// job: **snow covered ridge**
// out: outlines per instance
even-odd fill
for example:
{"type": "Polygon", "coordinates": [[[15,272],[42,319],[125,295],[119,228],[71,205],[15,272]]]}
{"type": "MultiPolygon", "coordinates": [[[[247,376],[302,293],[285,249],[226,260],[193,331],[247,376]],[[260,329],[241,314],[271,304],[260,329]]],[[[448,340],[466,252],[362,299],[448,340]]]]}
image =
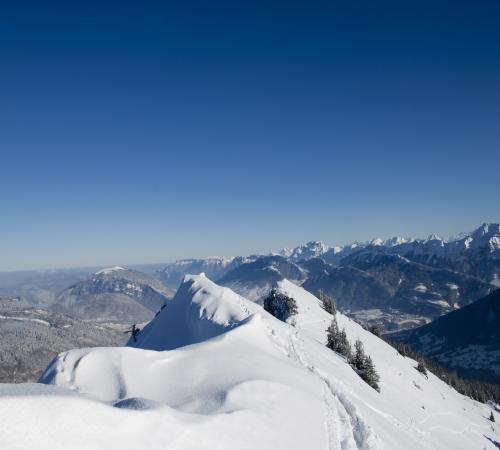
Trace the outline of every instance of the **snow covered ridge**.
{"type": "Polygon", "coordinates": [[[105,268],[95,273],[97,275],[105,274],[109,274],[114,272],[126,270],[125,268],[119,266],[115,266],[113,267],[105,268]]]}
{"type": "Polygon", "coordinates": [[[416,363],[399,355],[394,349],[341,314],[337,315],[339,327],[345,329],[351,343],[359,337],[374,361],[381,378],[381,393],[376,392],[360,379],[343,358],[325,347],[325,331],[332,317],[322,309],[317,298],[287,280],[280,281],[278,288],[296,301],[298,313],[293,318],[294,325],[278,321],[259,306],[225,288],[220,287],[202,275],[186,277],[174,298],[127,347],[72,350],[61,354],[50,364],[37,385],[0,385],[0,441],[4,448],[31,449],[135,449],[140,448],[185,450],[222,449],[254,450],[393,449],[495,449],[500,439],[498,425],[487,421],[492,409],[460,395],[431,374],[427,378],[415,370],[416,363]]]}

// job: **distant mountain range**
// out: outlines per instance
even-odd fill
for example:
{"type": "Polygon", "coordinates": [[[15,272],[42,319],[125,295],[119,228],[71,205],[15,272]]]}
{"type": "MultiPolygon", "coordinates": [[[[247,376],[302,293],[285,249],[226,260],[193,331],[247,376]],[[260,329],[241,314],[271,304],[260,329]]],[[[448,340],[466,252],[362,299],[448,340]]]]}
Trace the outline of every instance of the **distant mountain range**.
{"type": "Polygon", "coordinates": [[[447,240],[432,235],[425,239],[395,237],[387,240],[377,239],[362,243],[357,242],[346,246],[330,246],[322,242],[313,241],[292,249],[285,249],[276,254],[231,258],[212,258],[184,260],[169,264],[156,275],[170,288],[174,290],[183,274],[204,272],[218,282],[255,301],[259,301],[276,282],[285,278],[292,280],[311,292],[315,292],[320,289],[334,297],[340,310],[354,317],[361,322],[376,323],[387,330],[413,327],[427,322],[447,312],[465,306],[486,295],[500,284],[500,224],[484,224],[472,232],[447,240]]]}
{"type": "Polygon", "coordinates": [[[214,257],[183,260],[163,265],[132,266],[137,270],[119,268],[47,271],[0,274],[0,295],[23,296],[32,305],[86,320],[112,321],[122,323],[149,321],[167,299],[172,297],[185,274],[205,273],[210,278],[257,302],[279,281],[286,278],[314,293],[320,289],[334,298],[340,310],[364,323],[377,324],[387,331],[410,328],[424,324],[446,313],[465,306],[486,295],[500,285],[500,224],[483,224],[471,233],[464,233],[455,238],[445,239],[432,235],[425,239],[404,238],[378,239],[341,246],[312,241],[297,247],[270,254],[230,257],[214,257]]]}
{"type": "MultiPolygon", "coordinates": [[[[447,241],[431,235],[428,239],[395,238],[341,246],[331,246],[314,241],[298,247],[264,255],[191,259],[163,265],[133,266],[136,270],[120,267],[0,274],[0,296],[6,291],[19,291],[18,295],[0,297],[0,335],[4,343],[0,358],[0,366],[17,380],[33,379],[36,371],[55,352],[75,346],[112,345],[123,338],[124,324],[141,323],[151,320],[176,291],[184,275],[202,273],[258,304],[272,287],[286,278],[314,294],[320,289],[335,298],[338,309],[362,323],[379,325],[387,332],[414,328],[458,309],[461,315],[448,314],[466,323],[468,311],[471,315],[484,302],[472,303],[488,295],[500,285],[500,225],[484,224],[472,232],[447,241]],[[30,342],[23,352],[19,352],[20,342],[30,342]]],[[[475,349],[484,344],[471,338],[469,344],[462,342],[454,347],[432,345],[434,353],[428,355],[450,364],[484,378],[497,373],[488,369],[488,365],[496,364],[494,348],[488,346],[475,354],[479,359],[473,359],[475,349]]],[[[422,351],[418,345],[422,338],[434,343],[445,338],[434,332],[434,321],[429,327],[401,337],[422,351]]],[[[483,308],[478,317],[494,317],[483,308]]],[[[488,328],[478,320],[478,330],[488,328]]]]}
{"type": "Polygon", "coordinates": [[[487,296],[469,305],[445,315],[424,326],[414,329],[391,334],[387,337],[393,340],[404,342],[420,353],[439,362],[451,369],[455,369],[460,375],[475,378],[479,378],[489,381],[500,382],[500,288],[487,296]]]}

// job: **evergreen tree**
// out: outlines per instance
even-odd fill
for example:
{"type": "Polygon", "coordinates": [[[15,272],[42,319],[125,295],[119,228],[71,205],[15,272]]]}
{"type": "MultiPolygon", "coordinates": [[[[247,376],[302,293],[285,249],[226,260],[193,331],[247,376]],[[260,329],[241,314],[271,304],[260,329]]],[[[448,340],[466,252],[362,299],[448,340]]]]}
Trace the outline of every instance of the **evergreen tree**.
{"type": "Polygon", "coordinates": [[[280,320],[285,321],[291,316],[297,314],[298,311],[296,303],[294,299],[280,292],[275,288],[273,288],[268,295],[264,300],[264,309],[272,315],[280,320]]]}
{"type": "Polygon", "coordinates": [[[493,412],[491,412],[490,415],[489,419],[491,422],[495,422],[495,418],[493,412]]]}
{"type": "Polygon", "coordinates": [[[339,335],[338,326],[336,318],[336,316],[334,315],[330,324],[327,330],[327,341],[326,346],[330,349],[334,351],[335,351],[338,346],[338,339],[339,335]]]}
{"type": "Polygon", "coordinates": [[[367,356],[364,362],[364,372],[362,376],[363,380],[373,388],[380,393],[379,380],[380,382],[380,377],[377,372],[370,356],[367,356]]]}
{"type": "Polygon", "coordinates": [[[341,332],[338,334],[337,345],[337,352],[342,355],[346,358],[348,362],[350,362],[352,358],[352,353],[351,346],[348,340],[347,335],[344,327],[341,332]]]}
{"type": "Polygon", "coordinates": [[[355,343],[355,353],[351,364],[358,375],[368,384],[376,390],[380,392],[379,382],[380,378],[376,370],[373,362],[370,356],[366,356],[364,352],[364,347],[362,341],[358,338],[355,343]]]}
{"type": "Polygon", "coordinates": [[[380,329],[377,325],[374,325],[370,326],[368,331],[369,331],[373,334],[378,337],[381,337],[381,333],[380,329]]]}
{"type": "Polygon", "coordinates": [[[336,313],[336,306],[333,298],[329,296],[328,296],[320,289],[317,294],[318,298],[322,303],[323,309],[334,316],[336,313]]]}
{"type": "Polygon", "coordinates": [[[364,351],[364,349],[362,341],[358,338],[355,343],[355,353],[353,357],[352,364],[355,370],[359,371],[363,370],[364,364],[365,359],[366,359],[364,351]]]}

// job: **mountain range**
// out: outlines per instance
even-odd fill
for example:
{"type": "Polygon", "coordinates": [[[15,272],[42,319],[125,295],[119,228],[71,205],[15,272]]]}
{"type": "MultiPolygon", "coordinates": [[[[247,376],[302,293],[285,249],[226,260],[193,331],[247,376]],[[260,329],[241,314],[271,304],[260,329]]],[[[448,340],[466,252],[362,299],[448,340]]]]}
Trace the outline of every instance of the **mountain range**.
{"type": "Polygon", "coordinates": [[[190,271],[195,273],[204,272],[222,284],[255,301],[261,301],[263,297],[277,281],[286,278],[294,281],[313,293],[320,289],[334,298],[340,310],[366,324],[376,324],[389,331],[417,326],[428,322],[441,315],[469,304],[486,295],[500,284],[500,224],[483,224],[471,233],[464,233],[458,237],[446,240],[433,235],[425,239],[395,237],[387,240],[377,239],[362,243],[357,242],[346,246],[330,246],[322,242],[313,241],[292,249],[286,249],[274,254],[232,258],[211,257],[206,259],[184,260],[166,265],[157,275],[170,289],[174,289],[182,275],[190,271]]]}

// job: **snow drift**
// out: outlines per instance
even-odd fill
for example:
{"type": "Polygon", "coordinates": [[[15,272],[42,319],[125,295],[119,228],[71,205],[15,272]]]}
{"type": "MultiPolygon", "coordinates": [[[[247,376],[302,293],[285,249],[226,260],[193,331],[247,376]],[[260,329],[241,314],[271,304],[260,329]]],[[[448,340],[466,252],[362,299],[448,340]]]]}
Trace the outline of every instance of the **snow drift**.
{"type": "Polygon", "coordinates": [[[285,280],[279,283],[279,289],[296,300],[299,313],[286,323],[278,321],[259,306],[199,275],[186,277],[176,295],[127,347],[74,350],[58,355],[40,379],[40,385],[13,388],[7,385],[0,388],[1,441],[8,448],[45,448],[98,448],[239,449],[299,450],[332,449],[469,449],[496,448],[500,439],[498,426],[488,421],[490,408],[460,395],[431,374],[427,378],[415,370],[416,362],[399,355],[394,349],[341,314],[336,315],[340,328],[345,328],[351,343],[359,336],[381,375],[381,393],[376,392],[360,379],[343,358],[324,347],[325,331],[331,319],[313,295],[285,280]]]}

